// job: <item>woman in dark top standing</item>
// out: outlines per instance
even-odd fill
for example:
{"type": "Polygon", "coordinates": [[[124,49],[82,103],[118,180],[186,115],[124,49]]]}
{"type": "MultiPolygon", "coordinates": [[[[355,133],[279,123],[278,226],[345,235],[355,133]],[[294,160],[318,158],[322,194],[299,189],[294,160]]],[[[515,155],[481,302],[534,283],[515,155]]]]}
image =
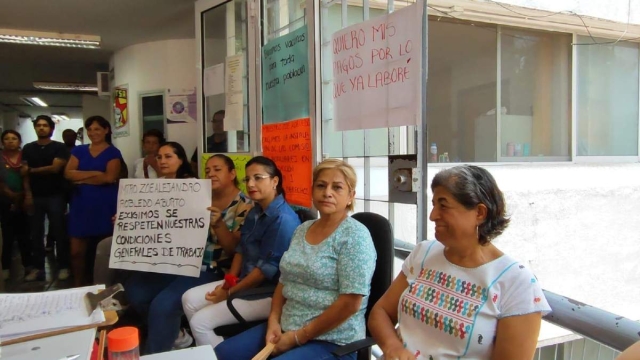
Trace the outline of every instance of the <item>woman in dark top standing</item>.
{"type": "Polygon", "coordinates": [[[22,162],[21,145],[21,136],[16,130],[7,130],[2,133],[1,138],[3,149],[0,161],[1,185],[2,191],[0,197],[0,219],[3,240],[2,251],[2,267],[4,280],[9,279],[14,242],[18,242],[23,266],[27,271],[31,266],[31,251],[29,241],[30,234],[27,215],[23,209],[24,197],[24,192],[21,173],[22,162]]]}
{"type": "MultiPolygon", "coordinates": [[[[112,217],[116,214],[118,190],[117,183],[121,169],[121,152],[111,144],[111,127],[109,122],[101,116],[91,116],[85,122],[85,127],[92,144],[77,146],[73,149],[64,173],[66,178],[76,185],[70,204],[68,231],[71,241],[72,266],[75,286],[80,286],[90,283],[92,278],[91,271],[85,273],[85,254],[90,255],[86,258],[91,262],[95,257],[95,247],[100,240],[111,235],[113,231],[112,217]],[[92,248],[93,254],[86,252],[92,248]]],[[[93,269],[93,263],[89,263],[86,269],[93,269]]]]}

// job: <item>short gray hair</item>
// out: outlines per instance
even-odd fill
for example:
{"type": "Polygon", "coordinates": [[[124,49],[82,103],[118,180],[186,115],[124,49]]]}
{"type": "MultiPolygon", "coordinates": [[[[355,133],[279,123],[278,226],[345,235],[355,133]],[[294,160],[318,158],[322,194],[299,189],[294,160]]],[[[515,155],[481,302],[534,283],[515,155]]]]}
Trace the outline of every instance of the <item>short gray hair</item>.
{"type": "Polygon", "coordinates": [[[469,165],[462,165],[443,170],[436,174],[431,184],[432,191],[437,187],[442,187],[448,191],[461,205],[470,210],[481,204],[485,205],[487,209],[487,215],[483,223],[478,226],[479,243],[483,245],[489,242],[501,234],[507,227],[510,221],[506,214],[506,205],[503,194],[499,188],[493,176],[485,169],[477,166],[469,165]]]}

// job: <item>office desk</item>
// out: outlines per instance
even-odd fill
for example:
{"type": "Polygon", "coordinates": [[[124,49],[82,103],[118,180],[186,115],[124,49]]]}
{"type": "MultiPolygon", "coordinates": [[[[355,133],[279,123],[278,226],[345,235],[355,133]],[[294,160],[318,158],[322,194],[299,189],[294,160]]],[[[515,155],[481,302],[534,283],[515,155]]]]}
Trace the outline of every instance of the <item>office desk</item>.
{"type": "Polygon", "coordinates": [[[173,351],[150,355],[142,356],[140,360],[180,360],[184,359],[195,360],[217,360],[212,347],[208,345],[173,351]]]}
{"type": "Polygon", "coordinates": [[[95,339],[96,332],[96,328],[92,328],[79,331],[26,341],[19,343],[0,347],[0,358],[3,360],[45,360],[60,359],[70,355],[80,355],[79,360],[84,360],[89,359],[95,339]]]}

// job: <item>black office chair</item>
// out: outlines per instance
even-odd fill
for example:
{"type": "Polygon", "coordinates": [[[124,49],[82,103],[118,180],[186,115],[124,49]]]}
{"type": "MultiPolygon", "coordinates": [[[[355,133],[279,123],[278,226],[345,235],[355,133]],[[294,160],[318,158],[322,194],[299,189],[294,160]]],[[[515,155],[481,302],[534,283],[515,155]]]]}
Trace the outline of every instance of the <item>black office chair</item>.
{"type": "MultiPolygon", "coordinates": [[[[367,321],[372,308],[389,287],[393,279],[394,255],[394,236],[392,227],[389,221],[384,217],[375,213],[365,212],[353,214],[353,218],[357,220],[366,226],[371,234],[377,254],[376,267],[372,278],[370,294],[365,315],[365,321],[367,321]]],[[[333,354],[340,357],[357,351],[357,360],[371,360],[371,346],[376,345],[367,328],[367,336],[365,339],[353,342],[342,346],[334,350],[333,354]]]]}
{"type": "MultiPolygon", "coordinates": [[[[239,323],[221,326],[214,329],[214,333],[225,338],[231,337],[260,324],[266,322],[267,319],[263,319],[254,321],[246,321],[239,313],[233,305],[233,299],[252,300],[256,300],[271,297],[275,290],[276,285],[272,284],[268,284],[259,287],[238,292],[230,295],[226,302],[229,310],[239,323]]],[[[308,209],[302,208],[295,211],[302,223],[317,218],[316,214],[308,209]]]]}

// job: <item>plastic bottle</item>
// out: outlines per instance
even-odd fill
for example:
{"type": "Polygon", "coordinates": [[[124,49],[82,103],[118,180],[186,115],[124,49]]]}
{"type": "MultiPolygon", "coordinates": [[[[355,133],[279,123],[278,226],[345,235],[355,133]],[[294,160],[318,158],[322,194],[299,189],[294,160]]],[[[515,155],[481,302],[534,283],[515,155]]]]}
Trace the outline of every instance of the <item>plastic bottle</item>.
{"type": "Polygon", "coordinates": [[[450,162],[448,152],[445,152],[444,155],[444,162],[448,163],[450,162]]]}
{"type": "Polygon", "coordinates": [[[438,151],[436,143],[431,143],[430,150],[431,156],[431,160],[429,161],[436,163],[434,162],[438,162],[438,154],[437,156],[438,151]]]}
{"type": "Polygon", "coordinates": [[[134,327],[123,327],[110,331],[107,336],[108,360],[140,360],[139,349],[139,336],[138,329],[134,327]]]}
{"type": "Polygon", "coordinates": [[[518,143],[516,143],[515,146],[514,155],[517,157],[522,157],[522,144],[518,143]]]}
{"type": "Polygon", "coordinates": [[[513,157],[515,154],[515,147],[513,142],[508,142],[507,145],[507,156],[509,157],[513,157]]]}

